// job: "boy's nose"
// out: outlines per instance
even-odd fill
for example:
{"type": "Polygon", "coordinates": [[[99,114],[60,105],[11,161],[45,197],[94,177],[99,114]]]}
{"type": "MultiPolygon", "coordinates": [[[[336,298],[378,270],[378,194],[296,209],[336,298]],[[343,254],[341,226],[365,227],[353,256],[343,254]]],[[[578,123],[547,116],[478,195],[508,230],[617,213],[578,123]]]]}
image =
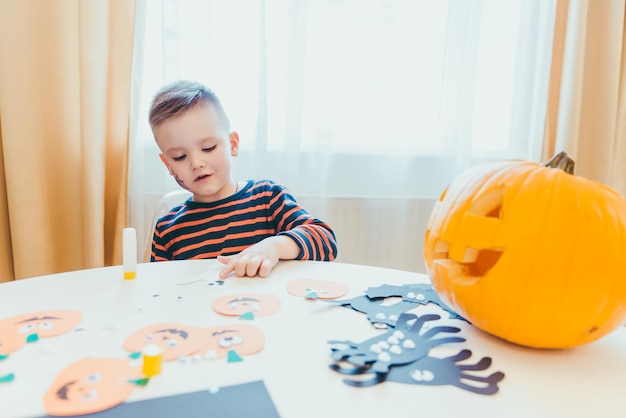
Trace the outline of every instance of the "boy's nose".
{"type": "Polygon", "coordinates": [[[197,153],[192,153],[190,156],[191,168],[193,169],[197,169],[202,168],[206,165],[202,157],[202,156],[197,153]]]}

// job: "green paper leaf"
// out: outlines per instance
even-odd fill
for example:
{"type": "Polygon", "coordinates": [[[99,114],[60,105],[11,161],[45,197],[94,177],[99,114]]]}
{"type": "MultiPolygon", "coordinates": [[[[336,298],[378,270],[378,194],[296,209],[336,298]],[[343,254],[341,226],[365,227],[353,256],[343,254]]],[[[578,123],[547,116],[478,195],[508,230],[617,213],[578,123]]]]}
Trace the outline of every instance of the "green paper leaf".
{"type": "Polygon", "coordinates": [[[306,299],[317,299],[318,297],[317,293],[315,292],[311,292],[306,295],[305,296],[306,299]]]}
{"type": "Polygon", "coordinates": [[[5,360],[7,357],[8,359],[8,355],[1,355],[0,353],[0,361],[5,360]]]}
{"type": "Polygon", "coordinates": [[[134,352],[130,354],[129,353],[129,357],[132,359],[137,359],[141,357],[141,352],[134,352]]]}
{"type": "Polygon", "coordinates": [[[35,342],[39,340],[39,336],[36,332],[35,334],[31,334],[26,337],[26,343],[31,343],[35,342]]]}
{"type": "Polygon", "coordinates": [[[254,319],[254,313],[250,311],[248,312],[242,313],[240,316],[241,319],[245,319],[252,320],[254,319]]]}
{"type": "Polygon", "coordinates": [[[243,360],[238,354],[235,350],[229,350],[227,353],[228,356],[227,359],[228,362],[238,362],[243,360]]]}
{"type": "Polygon", "coordinates": [[[127,381],[127,382],[132,383],[138,386],[146,386],[148,383],[150,379],[146,377],[147,378],[136,379],[132,380],[132,379],[127,381]]]}
{"type": "Polygon", "coordinates": [[[0,383],[5,383],[13,381],[15,376],[13,375],[15,374],[11,373],[10,374],[0,377],[0,383]]]}

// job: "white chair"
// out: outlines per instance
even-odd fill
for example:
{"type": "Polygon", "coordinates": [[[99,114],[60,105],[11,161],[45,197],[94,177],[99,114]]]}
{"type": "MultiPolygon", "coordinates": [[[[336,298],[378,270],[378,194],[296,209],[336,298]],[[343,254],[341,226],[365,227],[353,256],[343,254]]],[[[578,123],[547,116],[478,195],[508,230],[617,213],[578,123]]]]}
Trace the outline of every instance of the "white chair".
{"type": "Polygon", "coordinates": [[[150,262],[152,240],[157,220],[168,212],[172,208],[192,196],[191,192],[184,190],[177,190],[175,191],[169,192],[162,196],[155,208],[147,237],[143,260],[145,262],[150,262]]]}

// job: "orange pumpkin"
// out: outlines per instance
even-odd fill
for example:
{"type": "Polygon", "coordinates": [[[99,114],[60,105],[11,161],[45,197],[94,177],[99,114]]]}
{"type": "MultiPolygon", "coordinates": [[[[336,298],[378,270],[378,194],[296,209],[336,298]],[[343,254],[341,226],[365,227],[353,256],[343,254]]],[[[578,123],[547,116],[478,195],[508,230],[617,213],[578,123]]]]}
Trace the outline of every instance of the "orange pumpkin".
{"type": "Polygon", "coordinates": [[[443,300],[458,313],[480,329],[516,344],[539,348],[565,348],[589,343],[611,332],[624,323],[626,318],[626,201],[607,186],[573,175],[573,161],[563,152],[543,165],[519,160],[493,162],[475,166],[457,177],[443,193],[433,209],[425,236],[424,254],[427,270],[434,288],[443,300]]]}

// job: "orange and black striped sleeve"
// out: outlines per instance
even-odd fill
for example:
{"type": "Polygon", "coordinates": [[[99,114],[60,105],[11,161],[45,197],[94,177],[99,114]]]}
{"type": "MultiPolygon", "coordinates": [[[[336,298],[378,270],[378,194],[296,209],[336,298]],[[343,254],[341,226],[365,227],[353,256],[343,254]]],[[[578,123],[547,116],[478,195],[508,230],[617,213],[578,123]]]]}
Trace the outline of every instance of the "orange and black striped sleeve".
{"type": "Polygon", "coordinates": [[[298,204],[286,188],[270,180],[248,181],[240,191],[225,199],[209,203],[194,202],[190,199],[170,211],[158,220],[153,237],[151,261],[214,258],[221,254],[225,255],[234,254],[268,237],[279,235],[286,235],[293,239],[300,248],[299,260],[333,261],[337,254],[337,244],[334,232],[325,222],[313,216],[298,204]]]}

